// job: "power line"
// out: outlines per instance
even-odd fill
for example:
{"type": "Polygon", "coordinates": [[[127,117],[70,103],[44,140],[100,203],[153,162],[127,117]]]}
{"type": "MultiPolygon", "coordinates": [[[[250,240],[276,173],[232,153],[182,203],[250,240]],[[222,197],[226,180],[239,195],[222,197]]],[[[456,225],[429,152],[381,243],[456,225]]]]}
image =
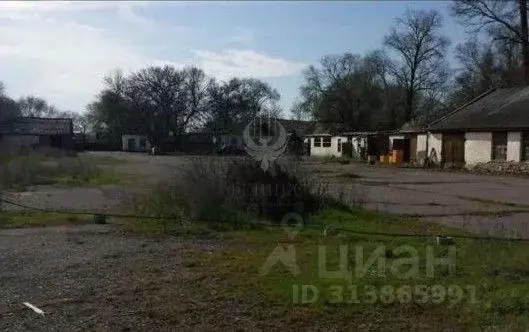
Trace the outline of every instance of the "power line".
{"type": "MultiPolygon", "coordinates": [[[[45,209],[26,205],[3,198],[0,198],[0,202],[31,210],[47,213],[77,215],[102,215],[108,217],[130,219],[143,219],[163,221],[176,221],[174,217],[153,216],[130,214],[118,214],[102,212],[88,211],[76,211],[45,209]]],[[[328,225],[326,226],[334,231],[356,235],[391,237],[425,238],[430,238],[440,236],[440,234],[420,234],[398,233],[374,232],[354,230],[340,227],[333,227],[328,225]]],[[[502,241],[525,242],[529,242],[529,239],[524,238],[498,237],[487,236],[487,237],[468,235],[455,234],[451,235],[442,235],[455,239],[463,239],[483,241],[502,241]]],[[[279,223],[272,223],[258,222],[251,225],[277,228],[285,226],[279,223]]],[[[322,231],[325,227],[325,225],[316,225],[304,224],[302,228],[317,230],[322,231]]]]}

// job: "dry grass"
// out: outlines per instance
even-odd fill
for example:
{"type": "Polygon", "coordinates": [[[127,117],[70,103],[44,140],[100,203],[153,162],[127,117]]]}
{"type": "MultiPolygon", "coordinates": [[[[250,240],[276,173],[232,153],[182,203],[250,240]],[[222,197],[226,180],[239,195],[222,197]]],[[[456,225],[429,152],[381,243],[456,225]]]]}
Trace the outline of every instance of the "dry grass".
{"type": "Polygon", "coordinates": [[[0,187],[6,189],[17,189],[21,190],[28,186],[46,184],[87,185],[91,184],[95,185],[120,183],[121,178],[109,171],[101,169],[98,163],[88,158],[80,158],[74,153],[65,151],[49,149],[42,150],[22,151],[16,154],[10,153],[2,154],[0,158],[3,162],[0,166],[0,187]]]}
{"type": "Polygon", "coordinates": [[[241,158],[216,158],[198,157],[192,159],[190,164],[182,170],[182,175],[165,183],[136,204],[135,210],[144,214],[173,218],[178,223],[184,223],[190,220],[206,222],[216,228],[233,228],[248,227],[257,220],[263,220],[279,223],[287,213],[297,213],[306,221],[310,220],[310,216],[329,206],[346,208],[329,194],[327,186],[309,176],[307,172],[287,161],[281,164],[275,164],[265,173],[255,161],[241,158]]]}

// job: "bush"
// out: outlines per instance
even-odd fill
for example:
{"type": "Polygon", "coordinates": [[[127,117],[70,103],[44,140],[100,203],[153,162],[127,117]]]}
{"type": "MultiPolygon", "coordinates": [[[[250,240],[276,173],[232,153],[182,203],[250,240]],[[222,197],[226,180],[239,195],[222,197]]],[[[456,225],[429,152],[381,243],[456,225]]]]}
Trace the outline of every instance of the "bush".
{"type": "Polygon", "coordinates": [[[30,154],[13,158],[9,161],[0,167],[0,185],[4,187],[24,187],[29,185],[42,184],[46,182],[46,178],[51,175],[50,169],[42,165],[38,157],[30,154]]]}
{"type": "Polygon", "coordinates": [[[65,178],[69,181],[80,182],[86,182],[95,177],[101,172],[97,166],[77,158],[63,157],[56,159],[49,159],[43,150],[34,152],[22,153],[18,155],[10,154],[3,154],[2,163],[0,166],[0,187],[7,188],[23,188],[27,186],[52,183],[56,182],[58,178],[65,178]]]}
{"type": "MultiPolygon", "coordinates": [[[[280,164],[274,162],[266,173],[261,169],[259,163],[247,158],[211,157],[194,157],[176,178],[162,188],[158,188],[139,209],[143,213],[160,215],[177,208],[192,220],[204,221],[211,225],[230,225],[230,227],[240,227],[249,225],[253,219],[259,218],[278,223],[288,213],[296,213],[302,216],[303,220],[308,221],[310,216],[330,205],[343,207],[327,193],[327,186],[313,179],[293,163],[286,161],[280,164]]],[[[182,216],[179,211],[175,216],[175,220],[181,220],[182,216]]]]}

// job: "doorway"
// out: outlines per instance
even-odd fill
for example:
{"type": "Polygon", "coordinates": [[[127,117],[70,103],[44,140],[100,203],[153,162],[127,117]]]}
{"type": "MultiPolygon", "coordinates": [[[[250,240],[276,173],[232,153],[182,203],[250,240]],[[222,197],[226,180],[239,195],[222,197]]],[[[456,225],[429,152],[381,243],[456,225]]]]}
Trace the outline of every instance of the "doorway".
{"type": "Polygon", "coordinates": [[[136,140],[133,138],[129,138],[128,141],[128,151],[135,151],[136,149],[136,140]]]}
{"type": "Polygon", "coordinates": [[[464,147],[465,137],[464,133],[456,133],[452,134],[443,134],[442,141],[442,165],[449,167],[456,166],[460,166],[465,163],[464,152],[464,147]]]}

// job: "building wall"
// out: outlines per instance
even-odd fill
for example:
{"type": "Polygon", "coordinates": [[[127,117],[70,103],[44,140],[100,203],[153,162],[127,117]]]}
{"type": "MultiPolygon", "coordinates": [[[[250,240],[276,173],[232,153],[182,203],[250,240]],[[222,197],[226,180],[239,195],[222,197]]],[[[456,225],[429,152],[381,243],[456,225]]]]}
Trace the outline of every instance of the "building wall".
{"type": "Polygon", "coordinates": [[[352,144],[352,151],[353,159],[359,160],[362,159],[362,152],[366,151],[367,145],[367,137],[363,136],[354,136],[350,138],[350,140],[352,144]]]}
{"type": "Polygon", "coordinates": [[[521,157],[521,143],[522,133],[520,132],[509,132],[508,134],[507,149],[507,161],[512,161],[519,162],[521,157]]]}
{"type": "Polygon", "coordinates": [[[146,152],[150,150],[151,149],[151,145],[147,137],[143,135],[123,135],[122,138],[122,150],[125,151],[142,152],[146,152]],[[142,138],[146,139],[146,144],[144,148],[140,148],[140,141],[142,138]],[[134,139],[135,142],[134,146],[135,145],[134,149],[131,149],[131,147],[129,147],[129,139],[134,139]]]}
{"type": "Polygon", "coordinates": [[[492,146],[492,132],[467,132],[465,135],[465,164],[470,165],[483,162],[487,162],[491,160],[492,146]]]}
{"type": "Polygon", "coordinates": [[[427,134],[417,134],[417,150],[415,158],[416,158],[418,162],[422,164],[427,154],[427,134]]]}
{"type": "Polygon", "coordinates": [[[428,156],[431,162],[436,163],[440,163],[442,159],[442,134],[440,133],[432,133],[429,135],[428,144],[428,156]]]}
{"type": "Polygon", "coordinates": [[[33,148],[31,147],[39,144],[39,136],[29,135],[2,135],[0,142],[0,148],[3,150],[14,150],[24,148],[33,148]]]}
{"type": "Polygon", "coordinates": [[[314,137],[310,137],[311,156],[320,157],[331,157],[329,156],[341,157],[342,155],[342,151],[338,152],[338,140],[340,139],[342,143],[346,142],[348,138],[341,136],[334,136],[332,137],[331,138],[331,146],[329,147],[314,147],[314,137]]]}

